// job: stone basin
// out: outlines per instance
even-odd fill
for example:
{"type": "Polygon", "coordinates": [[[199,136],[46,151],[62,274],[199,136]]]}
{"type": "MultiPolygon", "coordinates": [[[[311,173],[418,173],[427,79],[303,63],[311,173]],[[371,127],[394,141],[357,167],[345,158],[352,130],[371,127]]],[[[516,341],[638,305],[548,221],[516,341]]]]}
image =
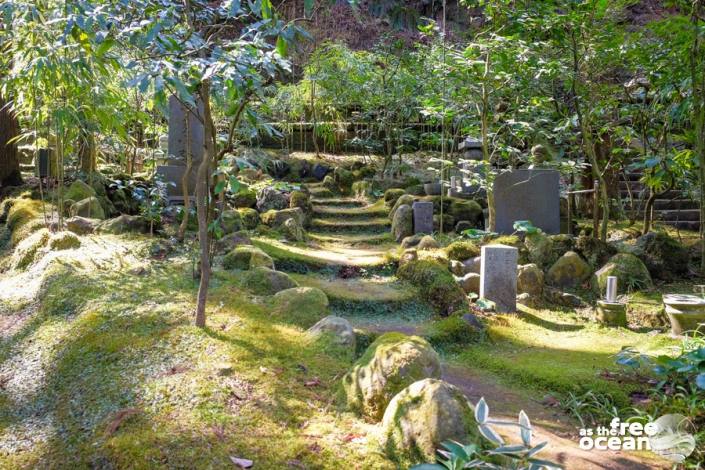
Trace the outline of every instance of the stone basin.
{"type": "Polygon", "coordinates": [[[705,325],[705,298],[698,295],[678,294],[667,294],[662,296],[666,313],[670,321],[673,335],[682,335],[686,332],[696,330],[702,325],[705,325]]]}

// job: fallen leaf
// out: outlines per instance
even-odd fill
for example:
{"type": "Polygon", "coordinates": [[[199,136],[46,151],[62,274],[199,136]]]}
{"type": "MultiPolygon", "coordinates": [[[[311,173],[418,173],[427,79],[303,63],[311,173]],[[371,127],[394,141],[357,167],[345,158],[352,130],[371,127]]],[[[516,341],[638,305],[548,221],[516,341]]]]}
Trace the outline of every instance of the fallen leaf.
{"type": "Polygon", "coordinates": [[[313,443],[309,445],[308,448],[311,452],[318,453],[322,450],[321,446],[317,443],[313,443]]]}
{"type": "Polygon", "coordinates": [[[223,441],[225,437],[224,430],[223,426],[219,425],[213,425],[212,428],[213,434],[219,439],[217,440],[223,441]]]}
{"type": "Polygon", "coordinates": [[[126,419],[138,413],[140,409],[134,408],[129,408],[118,411],[115,416],[108,425],[106,429],[106,432],[109,436],[116,432],[124,421],[126,419]]]}
{"type": "Polygon", "coordinates": [[[304,382],[304,386],[308,387],[312,387],[321,385],[321,382],[319,378],[317,377],[315,377],[312,379],[304,382]]]}
{"type": "Polygon", "coordinates": [[[248,469],[253,467],[254,462],[251,460],[230,456],[231,461],[237,466],[243,469],[248,469]]]}

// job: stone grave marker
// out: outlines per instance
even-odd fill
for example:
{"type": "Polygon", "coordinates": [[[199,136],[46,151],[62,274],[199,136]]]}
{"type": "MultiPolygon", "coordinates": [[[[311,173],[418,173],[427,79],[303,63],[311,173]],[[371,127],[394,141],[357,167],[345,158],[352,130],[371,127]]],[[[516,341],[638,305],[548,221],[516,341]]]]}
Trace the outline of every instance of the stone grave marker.
{"type": "Polygon", "coordinates": [[[500,174],[495,179],[493,187],[495,204],[495,231],[501,234],[510,234],[514,232],[514,221],[529,220],[535,226],[541,229],[548,234],[560,234],[560,186],[559,171],[547,169],[522,169],[508,171],[500,174]]]}
{"type": "Polygon", "coordinates": [[[511,313],[516,311],[517,281],[517,272],[518,252],[517,248],[504,245],[484,245],[481,250],[481,263],[480,297],[494,302],[496,306],[495,311],[499,313],[511,313]]]}
{"type": "MultiPolygon", "coordinates": [[[[192,167],[189,177],[189,194],[193,197],[195,190],[196,176],[198,167],[203,158],[204,135],[204,126],[195,111],[184,105],[177,97],[172,95],[169,99],[168,155],[166,161],[166,165],[158,166],[156,172],[167,185],[167,194],[170,199],[177,199],[183,196],[182,184],[181,180],[185,171],[187,159],[187,120],[189,125],[188,134],[190,134],[192,167]]],[[[203,116],[203,103],[198,102],[198,114],[203,116]]],[[[160,140],[160,145],[164,143],[160,140]]]]}
{"type": "Polygon", "coordinates": [[[425,201],[417,201],[412,204],[413,214],[413,219],[414,233],[420,233],[433,234],[433,203],[425,201]]]}

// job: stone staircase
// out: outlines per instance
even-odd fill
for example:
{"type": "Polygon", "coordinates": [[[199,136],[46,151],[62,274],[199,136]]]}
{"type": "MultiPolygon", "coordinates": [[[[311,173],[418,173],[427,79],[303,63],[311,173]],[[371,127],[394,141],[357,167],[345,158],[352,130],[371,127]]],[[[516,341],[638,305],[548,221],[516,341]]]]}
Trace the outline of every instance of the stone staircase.
{"type": "Polygon", "coordinates": [[[313,216],[310,226],[310,234],[314,237],[324,237],[333,235],[340,236],[362,235],[360,241],[364,241],[365,236],[377,237],[382,234],[390,232],[391,223],[387,215],[389,211],[380,203],[369,205],[365,202],[351,198],[312,198],[313,216]]]}
{"type": "MultiPolygon", "coordinates": [[[[653,221],[659,221],[665,224],[679,229],[699,231],[699,203],[681,190],[669,190],[658,196],[653,207],[653,221]]],[[[635,210],[638,218],[642,218],[648,195],[648,191],[640,181],[642,172],[629,172],[624,174],[619,184],[620,195],[626,211],[630,213],[635,210]],[[634,208],[631,204],[629,194],[631,190],[634,201],[634,208]]]]}

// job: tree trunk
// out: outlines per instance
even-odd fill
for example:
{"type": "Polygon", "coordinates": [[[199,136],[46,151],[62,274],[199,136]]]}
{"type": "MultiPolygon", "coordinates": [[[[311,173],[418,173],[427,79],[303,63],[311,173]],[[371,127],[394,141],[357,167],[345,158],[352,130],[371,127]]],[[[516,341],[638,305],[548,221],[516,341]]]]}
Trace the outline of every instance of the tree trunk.
{"type": "MultiPolygon", "coordinates": [[[[196,188],[196,201],[200,254],[200,281],[197,299],[195,321],[195,325],[199,327],[206,327],[206,304],[211,270],[210,263],[208,222],[208,201],[210,194],[210,174],[211,164],[215,151],[215,143],[213,139],[213,123],[211,114],[209,93],[210,83],[206,81],[200,86],[199,95],[203,102],[204,138],[204,148],[203,159],[198,168],[196,188]]],[[[187,142],[187,146],[191,144],[187,142]]]]}
{"type": "Polygon", "coordinates": [[[86,129],[82,129],[80,137],[78,154],[80,163],[80,169],[83,173],[88,174],[93,173],[97,171],[97,151],[95,137],[94,133],[86,129]]]}
{"type": "Polygon", "coordinates": [[[181,181],[182,185],[182,192],[184,200],[183,203],[183,218],[180,225],[177,237],[180,242],[184,240],[188,225],[190,216],[190,203],[189,180],[193,165],[193,161],[191,153],[191,146],[190,117],[187,117],[186,122],[186,169],[181,181]]]}
{"type": "Polygon", "coordinates": [[[19,134],[19,124],[17,118],[10,108],[7,102],[0,95],[0,187],[21,185],[22,181],[19,164],[19,156],[17,146],[15,142],[8,142],[12,139],[16,138],[19,134]]]}

